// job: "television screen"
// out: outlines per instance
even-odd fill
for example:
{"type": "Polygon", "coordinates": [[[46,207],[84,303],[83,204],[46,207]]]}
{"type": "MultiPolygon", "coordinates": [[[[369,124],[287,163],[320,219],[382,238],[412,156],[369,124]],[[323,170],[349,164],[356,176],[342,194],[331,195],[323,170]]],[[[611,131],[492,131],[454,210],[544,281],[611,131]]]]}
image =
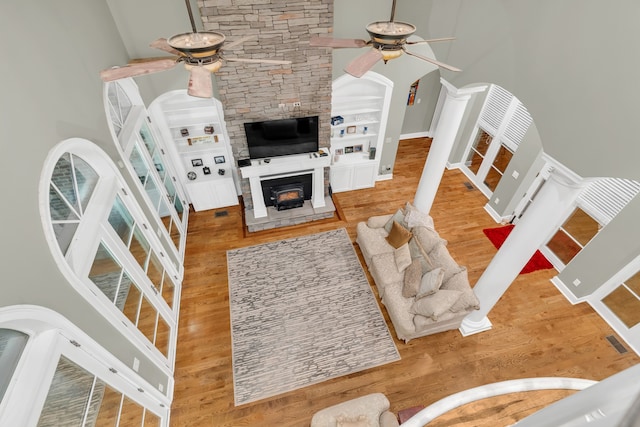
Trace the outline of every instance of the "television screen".
{"type": "Polygon", "coordinates": [[[318,116],[263,121],[244,124],[250,158],[254,159],[267,158],[279,156],[314,152],[318,151],[319,146],[318,121],[318,116]]]}

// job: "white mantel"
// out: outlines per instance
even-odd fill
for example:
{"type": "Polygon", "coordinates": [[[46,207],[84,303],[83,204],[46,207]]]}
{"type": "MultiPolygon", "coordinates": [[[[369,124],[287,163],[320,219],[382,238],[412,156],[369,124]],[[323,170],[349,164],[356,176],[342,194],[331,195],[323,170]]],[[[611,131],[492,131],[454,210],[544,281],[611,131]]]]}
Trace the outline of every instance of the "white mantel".
{"type": "MultiPolygon", "coordinates": [[[[329,155],[322,157],[318,154],[299,154],[295,155],[280,156],[269,159],[268,164],[264,159],[251,161],[251,166],[247,166],[239,168],[242,178],[249,178],[253,208],[253,213],[255,218],[260,218],[268,216],[267,209],[264,200],[262,189],[261,181],[280,177],[307,174],[312,174],[312,188],[311,203],[314,208],[324,207],[326,203],[324,195],[324,168],[330,166],[331,161],[329,155]]],[[[322,149],[326,154],[326,150],[322,149]]]]}

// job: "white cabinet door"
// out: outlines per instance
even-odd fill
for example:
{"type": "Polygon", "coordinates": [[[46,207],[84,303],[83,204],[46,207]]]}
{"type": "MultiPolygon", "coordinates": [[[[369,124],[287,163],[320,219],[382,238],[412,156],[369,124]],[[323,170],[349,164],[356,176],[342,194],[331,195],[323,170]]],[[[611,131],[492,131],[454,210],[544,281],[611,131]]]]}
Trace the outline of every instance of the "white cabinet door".
{"type": "Polygon", "coordinates": [[[330,171],[330,180],[332,192],[338,192],[347,191],[351,190],[353,170],[350,166],[344,167],[332,165],[330,171]]]}
{"type": "Polygon", "coordinates": [[[213,209],[227,206],[238,205],[238,198],[235,192],[235,186],[231,178],[210,180],[199,182],[192,182],[187,184],[189,195],[195,210],[198,211],[213,209]]]}
{"type": "Polygon", "coordinates": [[[352,189],[370,188],[375,186],[376,171],[376,166],[378,166],[374,163],[372,164],[355,165],[353,169],[352,185],[352,189]]]}

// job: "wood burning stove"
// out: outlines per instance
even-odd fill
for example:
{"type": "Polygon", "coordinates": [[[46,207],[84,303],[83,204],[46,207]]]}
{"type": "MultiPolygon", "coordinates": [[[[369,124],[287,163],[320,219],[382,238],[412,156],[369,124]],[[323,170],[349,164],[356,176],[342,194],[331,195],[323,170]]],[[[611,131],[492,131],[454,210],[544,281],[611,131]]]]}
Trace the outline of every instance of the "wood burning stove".
{"type": "Polygon", "coordinates": [[[302,183],[294,183],[290,184],[282,185],[272,187],[270,191],[270,198],[274,207],[279,211],[281,210],[302,207],[304,203],[304,187],[302,183]]]}

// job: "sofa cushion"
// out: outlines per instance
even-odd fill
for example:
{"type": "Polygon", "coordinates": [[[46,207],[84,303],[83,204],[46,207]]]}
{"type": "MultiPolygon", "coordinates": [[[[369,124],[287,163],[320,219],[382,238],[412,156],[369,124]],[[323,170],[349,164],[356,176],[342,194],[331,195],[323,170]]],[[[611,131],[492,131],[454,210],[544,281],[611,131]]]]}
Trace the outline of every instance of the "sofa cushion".
{"type": "Polygon", "coordinates": [[[466,268],[462,268],[459,272],[455,274],[442,285],[442,289],[459,291],[462,293],[459,299],[454,303],[450,309],[453,312],[458,312],[480,309],[480,304],[478,299],[471,287],[468,280],[468,274],[466,268]]]}
{"type": "Polygon", "coordinates": [[[426,273],[422,276],[418,292],[415,296],[417,300],[418,299],[431,295],[435,293],[439,290],[443,279],[444,271],[440,266],[431,271],[426,273]]]}
{"type": "Polygon", "coordinates": [[[404,272],[399,272],[395,261],[395,257],[393,253],[384,253],[384,254],[373,255],[371,265],[369,269],[377,287],[381,298],[386,292],[387,287],[393,284],[398,284],[399,287],[402,288],[404,276],[404,272]]]}
{"type": "Polygon", "coordinates": [[[406,298],[415,297],[420,287],[422,275],[423,275],[422,270],[421,260],[417,258],[412,261],[410,266],[405,270],[404,275],[404,281],[403,285],[402,296],[406,298]]]}
{"type": "Polygon", "coordinates": [[[412,262],[411,254],[407,243],[394,250],[394,256],[396,264],[398,271],[403,272],[407,269],[412,262]]]}
{"type": "Polygon", "coordinates": [[[459,272],[463,267],[459,266],[456,261],[452,257],[444,244],[440,243],[435,246],[429,253],[429,257],[434,267],[442,267],[444,271],[443,283],[445,282],[455,274],[459,272]]]}
{"type": "Polygon", "coordinates": [[[399,223],[399,222],[394,220],[390,231],[387,237],[387,241],[390,245],[396,249],[405,244],[411,239],[412,235],[410,231],[399,223]]]}
{"type": "Polygon", "coordinates": [[[409,202],[407,202],[405,208],[405,220],[409,228],[420,226],[435,230],[433,219],[430,215],[419,210],[409,202]]]}
{"type": "Polygon", "coordinates": [[[382,301],[385,306],[392,321],[397,334],[399,338],[405,336],[414,332],[415,328],[413,321],[414,314],[410,310],[415,298],[406,298],[402,296],[402,287],[390,286],[386,290],[382,301]]]}
{"type": "Polygon", "coordinates": [[[392,253],[394,249],[388,243],[386,239],[387,233],[383,228],[369,228],[365,222],[359,222],[357,226],[357,236],[356,240],[368,265],[369,265],[373,256],[378,254],[387,253],[392,253]]]}
{"type": "Polygon", "coordinates": [[[390,233],[394,221],[400,223],[403,227],[408,228],[404,217],[404,212],[401,208],[394,213],[392,217],[390,217],[388,221],[385,223],[384,228],[387,232],[388,233],[390,233]]]}
{"type": "Polygon", "coordinates": [[[438,317],[449,311],[450,307],[456,302],[462,293],[463,292],[452,290],[440,290],[434,294],[426,297],[415,300],[411,307],[411,312],[414,314],[418,314],[423,316],[432,318],[433,320],[437,321],[438,317]]]}

